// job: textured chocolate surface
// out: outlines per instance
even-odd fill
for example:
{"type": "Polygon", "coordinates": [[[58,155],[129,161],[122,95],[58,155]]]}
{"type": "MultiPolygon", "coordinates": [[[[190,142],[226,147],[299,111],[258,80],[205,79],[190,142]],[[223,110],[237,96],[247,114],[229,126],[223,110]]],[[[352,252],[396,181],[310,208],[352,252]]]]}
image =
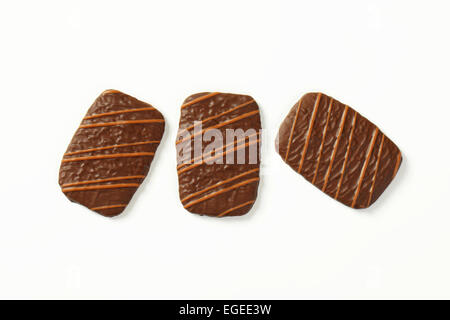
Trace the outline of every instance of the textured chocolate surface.
{"type": "Polygon", "coordinates": [[[59,183],[64,193],[71,201],[81,204],[94,211],[105,216],[114,216],[120,214],[128,204],[139,186],[147,175],[153,158],[164,132],[164,119],[161,113],[150,105],[118,91],[114,90],[107,90],[100,95],[88,111],[75,134],[63,158],[59,175],[59,183]]]}
{"type": "Polygon", "coordinates": [[[251,96],[233,94],[215,93],[198,93],[187,98],[182,106],[177,140],[178,164],[179,193],[182,204],[189,212],[205,215],[222,217],[244,215],[250,210],[256,200],[259,181],[260,154],[260,133],[261,125],[258,105],[251,96]],[[241,129],[246,132],[257,132],[251,135],[223,142],[223,147],[212,154],[207,148],[208,143],[203,143],[200,158],[194,154],[194,145],[195,135],[193,128],[195,121],[200,121],[205,135],[211,129],[218,129],[224,138],[228,129],[241,129]],[[237,158],[237,150],[245,150],[245,162],[240,164],[236,163],[227,163],[227,155],[232,154],[237,158]],[[180,150],[187,145],[192,149],[187,158],[180,156],[180,150]],[[219,159],[223,160],[223,164],[213,163],[207,163],[207,159],[219,159]],[[194,135],[186,139],[181,133],[187,130],[194,135]],[[251,150],[255,150],[256,157],[251,160],[249,155],[251,150]]]}
{"type": "Polygon", "coordinates": [[[400,149],[372,123],[351,108],[330,97],[320,93],[308,93],[302,97],[298,103],[294,105],[280,127],[277,140],[277,149],[283,160],[293,169],[314,185],[333,198],[352,208],[366,208],[375,202],[394,178],[402,161],[400,149]]]}

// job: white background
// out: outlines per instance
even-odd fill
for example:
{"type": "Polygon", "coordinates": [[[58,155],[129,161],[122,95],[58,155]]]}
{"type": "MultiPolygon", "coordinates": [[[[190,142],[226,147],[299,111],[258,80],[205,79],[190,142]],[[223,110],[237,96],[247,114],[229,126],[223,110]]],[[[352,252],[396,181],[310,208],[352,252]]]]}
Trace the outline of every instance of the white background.
{"type": "Polygon", "coordinates": [[[130,1],[0,1],[1,172],[0,177],[0,298],[181,298],[450,298],[450,213],[448,200],[450,188],[449,142],[450,2],[444,1],[130,1]],[[179,201],[174,144],[181,102],[189,95],[203,90],[251,94],[260,105],[265,134],[261,183],[257,202],[250,213],[242,217],[219,219],[193,215],[184,210],[179,201]],[[404,161],[394,182],[370,209],[359,211],[347,208],[319,191],[290,169],[274,151],[274,140],[279,125],[299,97],[308,91],[322,91],[351,106],[378,125],[402,149],[404,161]],[[78,124],[95,98],[105,89],[115,88],[156,106],[166,116],[167,129],[149,175],[122,216],[107,219],[67,200],[57,184],[60,160],[78,124]]]}

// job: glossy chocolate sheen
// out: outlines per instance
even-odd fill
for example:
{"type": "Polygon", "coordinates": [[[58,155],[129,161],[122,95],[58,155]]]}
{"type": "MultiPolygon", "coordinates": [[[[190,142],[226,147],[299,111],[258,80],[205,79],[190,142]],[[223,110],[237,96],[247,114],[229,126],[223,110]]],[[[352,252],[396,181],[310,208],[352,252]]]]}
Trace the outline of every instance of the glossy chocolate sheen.
{"type": "Polygon", "coordinates": [[[95,101],[83,119],[64,155],[60,169],[59,178],[59,183],[65,195],[72,201],[80,204],[102,215],[111,217],[119,214],[123,211],[146,176],[154,156],[164,132],[164,119],[161,113],[149,104],[138,100],[130,96],[115,90],[106,90],[95,101]]]}
{"type": "Polygon", "coordinates": [[[260,153],[260,135],[261,125],[258,105],[251,96],[243,95],[210,92],[195,94],[187,98],[181,107],[181,114],[177,139],[179,192],[180,198],[184,208],[193,213],[219,217],[244,215],[250,210],[256,200],[259,181],[260,153]],[[212,153],[207,148],[208,143],[203,143],[200,156],[194,154],[194,145],[195,135],[193,128],[195,120],[201,122],[203,134],[207,134],[212,129],[218,130],[224,138],[223,147],[212,153]],[[227,129],[241,129],[250,135],[229,141],[225,139],[227,129]],[[245,163],[227,163],[226,157],[232,154],[234,158],[238,150],[245,150],[245,163]],[[180,155],[180,150],[188,145],[191,150],[187,158],[180,155]],[[208,159],[221,159],[223,163],[206,163],[208,159]],[[188,130],[192,136],[187,138],[180,134],[188,130]],[[250,157],[250,151],[257,155],[251,161],[250,157]]]}
{"type": "Polygon", "coordinates": [[[396,175],[402,160],[400,149],[372,123],[353,109],[324,94],[318,93],[308,93],[301,98],[299,102],[294,105],[280,127],[278,135],[276,148],[283,160],[294,170],[325,193],[344,204],[353,208],[366,208],[375,202],[392,181],[396,175]]]}

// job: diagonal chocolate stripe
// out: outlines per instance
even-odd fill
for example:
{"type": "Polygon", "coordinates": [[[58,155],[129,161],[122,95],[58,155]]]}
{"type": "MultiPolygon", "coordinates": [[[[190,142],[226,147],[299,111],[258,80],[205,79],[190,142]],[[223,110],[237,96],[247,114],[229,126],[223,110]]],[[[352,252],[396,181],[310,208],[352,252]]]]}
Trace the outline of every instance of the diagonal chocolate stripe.
{"type": "Polygon", "coordinates": [[[325,177],[324,186],[323,184],[322,191],[324,191],[325,190],[328,182],[329,177],[332,167],[336,154],[337,150],[342,134],[346,117],[348,112],[348,106],[345,106],[345,107],[340,124],[338,136],[337,137],[334,145],[333,150],[328,168],[325,177]]]}
{"type": "Polygon", "coordinates": [[[300,99],[298,103],[298,106],[296,110],[296,114],[291,128],[289,137],[287,147],[285,158],[285,160],[286,162],[289,154],[290,148],[292,141],[293,135],[298,118],[299,113],[301,106],[302,100],[300,99]]]}
{"type": "Polygon", "coordinates": [[[125,180],[143,179],[146,177],[143,175],[136,175],[136,176],[116,177],[101,179],[95,180],[91,180],[75,182],[71,183],[63,184],[62,187],[68,187],[82,185],[87,184],[91,184],[107,182],[125,180]]]}
{"type": "Polygon", "coordinates": [[[193,193],[181,200],[181,202],[184,202],[190,199],[208,191],[218,187],[224,184],[231,182],[235,180],[256,172],[259,171],[259,168],[256,168],[243,173],[237,175],[228,179],[221,181],[213,185],[203,189],[197,192],[193,193]]]}
{"type": "Polygon", "coordinates": [[[246,147],[260,142],[259,138],[258,140],[241,145],[238,146],[233,149],[221,153],[206,159],[202,162],[195,164],[185,168],[178,171],[178,174],[188,171],[196,167],[205,163],[205,162],[214,160],[221,156],[223,156],[229,153],[229,152],[233,152],[241,149],[246,147]]]}
{"type": "Polygon", "coordinates": [[[228,214],[233,211],[237,210],[241,208],[254,203],[256,201],[254,200],[250,201],[248,201],[239,205],[229,209],[219,214],[218,217],[221,217],[228,214]]]}
{"type": "Polygon", "coordinates": [[[398,171],[402,158],[400,151],[399,153],[398,151],[396,163],[392,177],[392,179],[395,177],[398,171]]]}
{"type": "MultiPolygon", "coordinates": [[[[246,102],[235,107],[231,109],[216,115],[206,118],[202,120],[201,121],[202,124],[211,120],[218,118],[222,116],[230,113],[234,111],[244,107],[256,101],[252,100],[254,99],[251,100],[246,102]]],[[[196,125],[192,125],[188,127],[183,130],[188,130],[188,131],[194,128],[195,126],[196,125]]]]}
{"type": "Polygon", "coordinates": [[[155,110],[155,108],[153,107],[145,107],[147,108],[142,108],[128,109],[119,111],[115,111],[104,113],[96,114],[84,117],[83,120],[87,120],[96,118],[114,115],[124,114],[127,113],[131,113],[147,111],[155,110]]]}
{"type": "Polygon", "coordinates": [[[385,137],[384,133],[382,137],[381,143],[377,157],[377,160],[374,175],[372,181],[371,187],[369,192],[369,196],[367,204],[367,206],[369,206],[371,202],[374,190],[376,179],[379,167],[381,157],[384,143],[385,137]]]}
{"type": "Polygon", "coordinates": [[[63,163],[81,161],[88,160],[109,159],[117,158],[136,157],[152,156],[155,154],[152,152],[138,152],[134,153],[130,153],[112,154],[101,155],[73,158],[63,159],[62,162],[63,163]]]}
{"type": "Polygon", "coordinates": [[[138,188],[140,184],[135,183],[132,183],[128,184],[120,184],[104,185],[88,186],[82,187],[62,188],[62,192],[86,191],[97,190],[109,189],[126,188],[138,188]]]}
{"type": "Polygon", "coordinates": [[[164,119],[148,119],[144,120],[137,120],[121,121],[113,122],[99,123],[80,125],[79,128],[89,128],[104,127],[108,126],[125,125],[136,124],[155,123],[164,123],[164,119]]]}
{"type": "Polygon", "coordinates": [[[346,151],[343,165],[341,170],[340,177],[337,188],[335,196],[335,200],[338,197],[341,187],[345,172],[347,165],[348,159],[350,152],[352,142],[355,128],[356,126],[356,119],[358,114],[356,111],[352,122],[352,126],[349,139],[349,143],[348,143],[346,151]]]}
{"type": "Polygon", "coordinates": [[[308,131],[304,147],[303,149],[301,158],[297,172],[299,172],[300,174],[304,161],[308,148],[309,143],[311,136],[312,131],[317,113],[319,102],[320,102],[321,94],[319,93],[316,97],[316,99],[310,122],[309,123],[308,131]]]}
{"type": "MultiPolygon", "coordinates": [[[[247,138],[249,139],[255,136],[259,136],[261,134],[258,132],[256,132],[245,137],[232,142],[227,144],[220,149],[221,153],[222,152],[227,149],[227,147],[231,146],[232,145],[240,146],[241,145],[240,142],[242,142],[246,140],[247,138]]],[[[184,166],[195,163],[197,161],[205,157],[206,156],[211,156],[211,155],[213,151],[210,152],[194,158],[191,162],[187,163],[182,163],[176,167],[179,169],[184,166]]],[[[184,160],[180,161],[183,162],[184,160]]]]}
{"type": "Polygon", "coordinates": [[[360,174],[360,176],[358,180],[357,188],[354,195],[351,206],[353,208],[355,205],[356,201],[358,198],[361,187],[361,184],[365,174],[371,156],[374,148],[376,139],[379,130],[380,129],[376,128],[372,137],[372,140],[365,158],[364,164],[360,174]]]}
{"type": "Polygon", "coordinates": [[[141,142],[122,144],[94,148],[81,150],[65,153],[64,156],[67,156],[79,154],[92,152],[97,151],[106,150],[116,148],[144,145],[151,144],[160,143],[159,139],[158,141],[151,141],[141,142]]]}
{"type": "Polygon", "coordinates": [[[331,97],[330,101],[329,106],[327,113],[327,118],[326,122],[322,135],[322,140],[319,149],[319,155],[317,160],[316,167],[313,179],[312,180],[312,184],[314,184],[316,180],[319,168],[323,150],[325,140],[328,128],[331,112],[333,105],[333,100],[331,97]]]}
{"type": "Polygon", "coordinates": [[[207,94],[192,100],[182,105],[181,108],[182,109],[186,107],[190,106],[196,103],[214,96],[219,94],[219,92],[212,92],[214,93],[209,93],[207,94]]]}
{"type": "Polygon", "coordinates": [[[243,114],[239,116],[226,121],[210,127],[204,129],[199,132],[177,141],[176,144],[182,143],[182,142],[186,141],[191,140],[198,135],[200,135],[207,131],[207,130],[220,128],[227,125],[235,122],[249,117],[255,115],[259,113],[259,109],[251,112],[243,114]]]}
{"type": "Polygon", "coordinates": [[[259,181],[259,178],[252,178],[227,188],[218,191],[214,193],[212,193],[208,195],[193,201],[189,202],[188,204],[184,205],[184,208],[187,208],[199,203],[207,200],[216,196],[224,193],[238,188],[246,185],[251,183],[259,181]]]}
{"type": "Polygon", "coordinates": [[[96,210],[102,210],[116,208],[120,208],[125,207],[128,205],[126,204],[119,204],[117,205],[113,205],[103,206],[91,208],[90,209],[95,211],[96,210]]]}

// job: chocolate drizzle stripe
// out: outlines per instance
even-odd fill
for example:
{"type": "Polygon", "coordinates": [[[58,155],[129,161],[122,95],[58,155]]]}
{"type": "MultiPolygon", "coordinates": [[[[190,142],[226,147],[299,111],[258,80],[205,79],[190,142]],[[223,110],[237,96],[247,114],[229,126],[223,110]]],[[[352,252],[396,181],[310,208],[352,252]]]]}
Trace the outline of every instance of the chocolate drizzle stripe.
{"type": "MultiPolygon", "coordinates": [[[[254,133],[248,136],[229,143],[222,147],[220,151],[222,152],[227,149],[227,147],[231,146],[232,145],[240,146],[239,142],[245,141],[248,137],[249,141],[253,136],[255,136],[259,135],[259,132],[255,133],[254,133]]],[[[179,169],[187,165],[192,164],[201,159],[206,155],[208,155],[208,156],[212,154],[212,151],[206,154],[202,154],[201,156],[196,157],[189,163],[183,163],[177,166],[177,169],[179,169]]]]}
{"type": "Polygon", "coordinates": [[[207,200],[223,193],[233,190],[251,183],[259,181],[259,178],[252,178],[236,184],[227,188],[218,191],[205,196],[196,200],[192,201],[185,205],[184,204],[184,208],[187,208],[199,203],[207,200]]]}
{"type": "Polygon", "coordinates": [[[218,217],[221,217],[231,212],[246,206],[254,203],[255,201],[253,200],[251,201],[246,202],[234,207],[227,210],[219,214],[218,217]]]}
{"type": "Polygon", "coordinates": [[[135,124],[154,123],[164,123],[164,119],[148,119],[144,120],[135,120],[121,121],[113,122],[99,123],[80,125],[79,129],[80,128],[89,128],[104,127],[109,126],[124,125],[135,124]]]}
{"type": "Polygon", "coordinates": [[[298,117],[299,112],[301,105],[301,100],[302,102],[301,98],[298,103],[298,106],[296,112],[295,118],[292,125],[290,134],[287,147],[285,158],[285,161],[287,161],[288,155],[289,153],[295,127],[298,117]]]}
{"type": "Polygon", "coordinates": [[[259,138],[258,140],[246,143],[247,144],[241,145],[240,145],[232,149],[225,152],[223,152],[214,156],[210,157],[206,159],[202,162],[191,165],[185,168],[178,171],[178,174],[180,174],[190,170],[207,162],[214,160],[231,152],[233,152],[249,146],[260,142],[259,138]]]}
{"type": "Polygon", "coordinates": [[[255,172],[259,171],[259,168],[256,168],[243,173],[237,175],[233,177],[219,182],[213,185],[203,189],[197,192],[193,193],[181,200],[181,202],[184,202],[196,196],[206,192],[210,190],[218,187],[224,184],[228,183],[245,176],[255,172]]]}
{"type": "Polygon", "coordinates": [[[116,208],[120,208],[125,207],[128,205],[126,204],[119,204],[117,205],[113,205],[103,206],[91,208],[89,209],[93,210],[102,210],[116,208]]]}
{"type": "Polygon", "coordinates": [[[196,133],[176,142],[176,144],[178,144],[188,140],[192,140],[195,136],[200,135],[207,131],[208,130],[212,129],[216,129],[227,125],[243,119],[257,114],[259,113],[259,109],[251,112],[243,114],[240,116],[231,119],[213,126],[204,129],[200,132],[196,133]]]}
{"type": "Polygon", "coordinates": [[[377,156],[377,160],[374,174],[369,194],[368,203],[367,201],[367,206],[369,206],[372,199],[373,194],[376,180],[377,175],[381,157],[384,143],[385,136],[383,134],[381,143],[379,151],[377,156]]]}
{"type": "Polygon", "coordinates": [[[354,195],[351,206],[353,208],[355,205],[358,198],[362,182],[363,179],[369,163],[370,158],[372,154],[374,147],[376,138],[378,134],[379,129],[377,128],[376,128],[372,137],[372,140],[367,153],[366,156],[364,164],[359,177],[357,188],[354,195]]]}
{"type": "Polygon", "coordinates": [[[82,181],[71,183],[63,184],[62,187],[68,187],[82,185],[86,184],[90,184],[106,182],[114,181],[127,180],[139,179],[143,179],[146,177],[143,175],[136,175],[136,176],[116,177],[109,178],[103,179],[94,180],[82,181]]]}
{"type": "Polygon", "coordinates": [[[123,94],[121,91],[113,89],[106,89],[108,90],[104,90],[101,95],[110,94],[118,93],[122,93],[123,94]]]}
{"type": "Polygon", "coordinates": [[[317,159],[316,167],[313,179],[312,178],[312,182],[314,185],[317,176],[320,163],[323,149],[324,144],[330,117],[333,104],[333,100],[331,97],[330,101],[329,106],[327,113],[327,118],[326,122],[322,135],[322,139],[321,144],[319,150],[319,155],[317,159]]]}
{"type": "Polygon", "coordinates": [[[63,188],[62,191],[65,192],[83,191],[98,190],[107,189],[126,188],[138,188],[140,184],[132,183],[128,184],[117,184],[105,185],[87,186],[83,187],[63,188]]]}
{"type": "Polygon", "coordinates": [[[137,157],[152,156],[155,154],[152,152],[137,152],[135,153],[128,153],[114,154],[110,154],[91,156],[81,157],[75,158],[63,159],[62,162],[63,163],[71,162],[88,160],[105,159],[121,158],[130,157],[137,157]]]}
{"type": "Polygon", "coordinates": [[[196,103],[209,98],[219,94],[219,92],[214,92],[202,96],[186,103],[181,106],[181,110],[182,109],[196,103]]]}
{"type": "Polygon", "coordinates": [[[321,93],[320,93],[318,94],[317,94],[311,119],[309,123],[307,136],[306,139],[301,158],[297,172],[299,172],[300,173],[302,168],[307,151],[312,131],[318,108],[319,102],[320,104],[321,93]]]}
{"type": "Polygon", "coordinates": [[[348,112],[348,107],[346,104],[341,121],[338,135],[336,141],[334,145],[333,150],[328,168],[326,173],[325,178],[324,184],[322,188],[322,191],[324,191],[327,185],[329,177],[332,167],[336,154],[340,139],[342,135],[343,130],[346,117],[346,116],[348,112]]]}
{"type": "Polygon", "coordinates": [[[94,148],[82,150],[71,152],[65,153],[64,157],[65,156],[69,156],[79,154],[92,152],[97,151],[106,150],[116,148],[126,147],[133,146],[145,145],[149,144],[160,143],[159,139],[158,141],[154,140],[156,141],[152,141],[140,142],[123,144],[107,146],[103,147],[94,148]]]}
{"type": "Polygon", "coordinates": [[[131,113],[145,111],[155,110],[155,108],[153,107],[148,107],[144,108],[140,108],[130,109],[118,111],[108,112],[106,113],[96,114],[84,117],[83,121],[84,120],[87,120],[96,118],[101,117],[115,115],[127,113],[131,113]]]}
{"type": "Polygon", "coordinates": [[[344,176],[348,159],[349,157],[351,145],[353,138],[354,131],[356,126],[356,119],[358,114],[355,110],[355,114],[352,122],[352,126],[349,138],[349,142],[346,151],[343,165],[341,170],[340,177],[335,196],[335,200],[338,197],[342,183],[344,176]]]}
{"type": "Polygon", "coordinates": [[[395,167],[392,178],[393,180],[398,171],[400,165],[401,159],[401,155],[400,150],[397,155],[397,159],[395,167]]]}
{"type": "MultiPolygon", "coordinates": [[[[252,98],[251,100],[237,106],[229,110],[219,114],[209,117],[205,119],[201,120],[201,123],[205,123],[206,122],[217,118],[232,112],[238,109],[246,106],[254,102],[254,101],[252,98]]],[[[190,130],[196,126],[194,125],[192,125],[183,130],[190,130]]]]}

